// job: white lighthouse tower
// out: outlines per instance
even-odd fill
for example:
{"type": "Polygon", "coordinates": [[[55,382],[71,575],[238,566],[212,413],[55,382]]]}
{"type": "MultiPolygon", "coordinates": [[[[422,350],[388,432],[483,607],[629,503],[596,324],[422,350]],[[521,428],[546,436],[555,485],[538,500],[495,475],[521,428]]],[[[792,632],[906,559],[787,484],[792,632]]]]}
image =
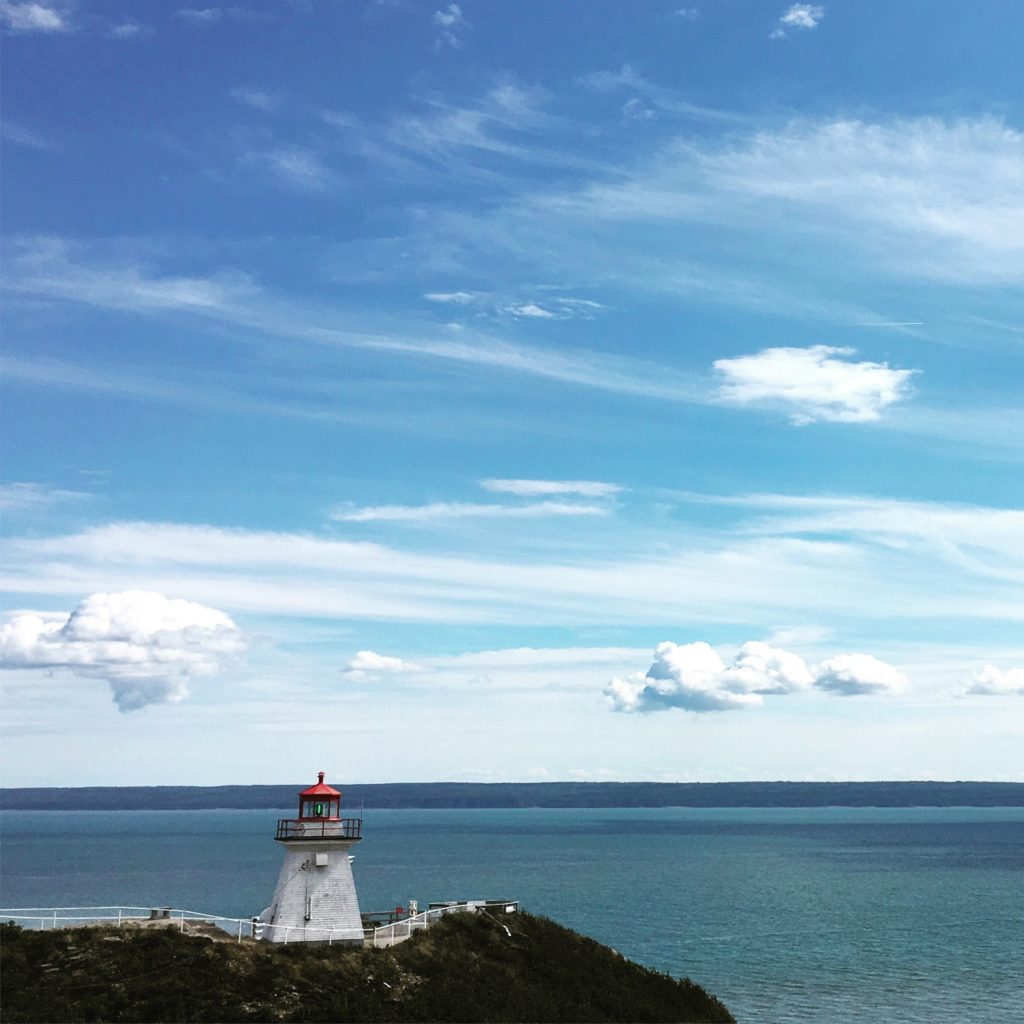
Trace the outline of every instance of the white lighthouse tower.
{"type": "Polygon", "coordinates": [[[271,905],[259,916],[259,937],[274,942],[362,942],[363,931],[349,852],[350,848],[361,839],[361,818],[341,818],[341,792],[324,783],[324,773],[320,771],[317,783],[299,793],[298,818],[278,820],[276,839],[285,847],[285,856],[271,905]]]}

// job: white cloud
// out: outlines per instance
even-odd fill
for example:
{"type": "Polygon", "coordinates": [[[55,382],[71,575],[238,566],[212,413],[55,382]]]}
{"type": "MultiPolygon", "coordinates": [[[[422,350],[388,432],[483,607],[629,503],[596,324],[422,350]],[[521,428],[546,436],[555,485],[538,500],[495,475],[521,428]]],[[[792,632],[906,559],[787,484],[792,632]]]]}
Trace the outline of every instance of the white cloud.
{"type": "Polygon", "coordinates": [[[700,13],[699,8],[694,5],[689,7],[680,7],[673,12],[673,15],[684,20],[693,21],[698,20],[700,13]]]}
{"type": "Polygon", "coordinates": [[[419,505],[394,505],[361,507],[349,505],[341,505],[332,510],[331,518],[337,521],[352,522],[384,521],[414,523],[470,518],[532,518],[558,516],[600,516],[609,513],[606,507],[563,502],[546,501],[522,505],[506,505],[475,503],[441,502],[419,505]]]}
{"type": "Polygon", "coordinates": [[[792,5],[779,19],[782,24],[791,27],[809,29],[815,28],[824,16],[824,8],[818,5],[798,3],[792,5]]]}
{"type": "MultiPolygon", "coordinates": [[[[691,135],[668,137],[642,159],[619,162],[613,176],[592,175],[580,188],[555,190],[485,226],[491,235],[534,216],[538,250],[545,254],[563,249],[552,242],[588,224],[582,259],[569,263],[561,256],[555,268],[588,274],[591,283],[628,280],[633,288],[683,294],[706,294],[762,308],[810,312],[819,320],[880,321],[888,318],[837,301],[803,300],[778,275],[719,273],[708,267],[703,246],[687,246],[678,224],[696,222],[748,246],[752,232],[775,236],[782,269],[812,278],[832,264],[817,258],[819,247],[843,251],[845,281],[852,270],[887,280],[893,275],[938,280],[961,286],[977,283],[1020,283],[1024,268],[1024,133],[1001,118],[888,118],[875,121],[834,118],[797,118],[780,127],[753,129],[748,125],[701,140],[691,135]],[[633,247],[624,255],[621,223],[642,224],[646,248],[633,247]],[[652,257],[649,240],[660,238],[679,255],[652,257]],[[592,229],[604,222],[610,229],[607,240],[592,229]]],[[[584,84],[596,89],[637,89],[642,80],[630,68],[589,77],[584,84]]]]}
{"type": "Polygon", "coordinates": [[[854,538],[894,557],[899,553],[915,552],[953,569],[966,569],[982,578],[1024,584],[1024,510],[932,502],[917,502],[871,497],[815,495],[756,494],[730,497],[691,495],[689,499],[704,503],[740,506],[761,510],[762,517],[741,527],[743,532],[775,536],[841,536],[854,538]]]}
{"type": "MultiPolygon", "coordinates": [[[[995,117],[945,121],[928,117],[872,122],[853,120],[795,120],[779,131],[759,131],[725,147],[705,150],[697,156],[708,184],[725,199],[729,193],[756,201],[763,213],[774,207],[784,219],[798,218],[809,230],[862,239],[876,265],[962,284],[974,280],[1019,281],[1024,269],[1024,134],[995,117]]],[[[749,206],[737,210],[748,220],[755,213],[749,206]]],[[[681,149],[679,155],[692,158],[693,149],[681,149]]]]}
{"type": "Polygon", "coordinates": [[[840,695],[849,696],[884,692],[897,693],[907,689],[908,682],[904,674],[892,666],[870,655],[859,653],[837,655],[823,662],[814,669],[815,687],[840,695]]]}
{"type": "Polygon", "coordinates": [[[354,679],[361,679],[367,676],[405,672],[414,672],[420,670],[420,665],[397,657],[382,655],[370,650],[361,650],[346,663],[345,675],[354,679]]]}
{"type": "Polygon", "coordinates": [[[471,293],[460,291],[455,292],[437,293],[426,293],[423,297],[429,301],[439,303],[450,303],[460,305],[467,305],[473,303],[475,296],[471,293]]]}
{"type": "Polygon", "coordinates": [[[275,113],[280,105],[280,96],[264,90],[242,87],[236,87],[231,90],[230,95],[238,102],[265,113],[275,113]]]}
{"type": "Polygon", "coordinates": [[[526,303],[507,307],[507,311],[514,316],[520,317],[550,319],[554,319],[557,315],[550,311],[541,307],[534,303],[526,303]]]}
{"type": "Polygon", "coordinates": [[[867,654],[839,654],[811,670],[800,656],[760,641],[748,641],[742,645],[730,663],[726,664],[711,646],[702,641],[681,645],[665,641],[655,649],[653,663],[646,674],[612,679],[604,691],[612,710],[622,712],[648,712],[677,708],[698,713],[731,710],[762,703],[764,696],[785,694],[817,688],[845,696],[882,692],[899,692],[907,687],[907,677],[891,666],[867,654]]]}
{"type": "MultiPolygon", "coordinates": [[[[911,630],[956,616],[967,623],[996,622],[1015,630],[1024,620],[1024,592],[1018,579],[1000,573],[998,542],[973,560],[940,543],[884,545],[858,533],[819,537],[790,534],[785,517],[772,532],[771,523],[740,515],[682,519],[677,530],[663,529],[654,549],[628,523],[602,533],[604,544],[563,544],[556,555],[534,543],[534,529],[504,530],[502,543],[469,546],[459,537],[449,552],[414,543],[382,545],[307,534],[153,522],[108,523],[58,536],[5,538],[4,572],[0,585],[9,594],[77,595],[99,586],[108,591],[140,587],[190,595],[213,606],[285,616],[309,615],[326,620],[592,625],[638,625],[690,623],[826,623],[838,630],[849,624],[905,623],[911,630]]],[[[1003,527],[1013,544],[1012,528],[1009,521],[1003,527]]]]}
{"type": "MultiPolygon", "coordinates": [[[[347,330],[310,323],[309,309],[266,296],[258,303],[252,279],[236,272],[191,278],[161,276],[138,264],[89,259],[79,244],[45,236],[10,243],[7,268],[7,290],[83,302],[102,308],[145,311],[163,308],[184,308],[287,340],[290,347],[300,341],[319,348],[349,348],[388,353],[397,360],[403,356],[435,359],[548,379],[611,392],[659,398],[670,401],[706,401],[704,390],[687,374],[667,366],[584,349],[555,350],[510,343],[493,335],[476,333],[463,339],[432,338],[420,329],[405,334],[373,335],[362,329],[347,330]]],[[[315,164],[308,175],[298,174],[297,186],[310,177],[309,188],[319,180],[315,164]]],[[[265,163],[267,154],[254,153],[248,159],[265,163]]]]}
{"type": "Polygon", "coordinates": [[[53,148],[52,144],[45,138],[29,128],[5,118],[0,124],[0,135],[5,141],[36,150],[47,150],[53,148]]]}
{"type": "Polygon", "coordinates": [[[211,24],[221,19],[224,15],[224,11],[220,8],[208,8],[196,9],[192,8],[186,9],[177,9],[176,14],[184,20],[194,24],[211,24]]]}
{"type": "Polygon", "coordinates": [[[330,188],[334,180],[334,176],[315,152],[295,147],[284,147],[267,150],[248,151],[242,158],[242,162],[267,167],[280,182],[294,189],[305,192],[322,192],[330,188]]]}
{"type": "Polygon", "coordinates": [[[241,632],[227,615],[210,607],[148,591],[135,590],[116,593],[95,593],[83,600],[66,618],[30,613],[14,613],[0,629],[0,666],[7,668],[65,669],[82,676],[107,680],[120,711],[136,710],[150,704],[180,701],[189,694],[188,681],[195,676],[211,676],[220,671],[226,661],[242,652],[246,643],[241,632]]]}
{"type": "Polygon", "coordinates": [[[1001,669],[992,665],[985,665],[982,669],[974,672],[970,683],[965,692],[969,694],[988,695],[992,696],[1013,695],[1024,696],[1024,668],[1016,669],[1001,669]]]}
{"type": "Polygon", "coordinates": [[[193,8],[178,9],[175,13],[188,23],[198,26],[210,26],[226,20],[237,21],[263,21],[270,20],[272,16],[265,11],[250,8],[235,6],[223,7],[193,8]]]}
{"type": "Polygon", "coordinates": [[[66,17],[58,10],[40,3],[31,2],[15,3],[8,0],[0,0],[0,21],[8,26],[12,32],[27,33],[56,33],[69,31],[71,27],[66,17]]]}
{"type": "Polygon", "coordinates": [[[152,34],[152,29],[145,25],[130,20],[126,20],[122,22],[112,26],[109,31],[109,35],[113,38],[123,40],[128,40],[152,34]]]}
{"type": "Polygon", "coordinates": [[[86,492],[60,489],[33,482],[12,482],[0,484],[0,510],[12,511],[19,510],[32,510],[67,501],[87,499],[91,496],[86,492]]]}
{"type": "Polygon", "coordinates": [[[806,665],[799,656],[757,641],[746,642],[731,663],[727,666],[716,651],[703,641],[680,645],[665,641],[655,649],[653,663],[645,676],[636,674],[625,679],[614,678],[604,690],[613,711],[642,712],[678,708],[699,713],[735,709],[761,703],[765,694],[780,694],[808,688],[813,680],[806,665]]]}
{"type": "Polygon", "coordinates": [[[221,313],[234,304],[239,308],[254,297],[256,289],[248,276],[234,272],[203,277],[159,276],[149,273],[147,267],[136,264],[82,261],[78,246],[56,238],[38,237],[14,243],[8,256],[8,291],[40,294],[81,302],[104,308],[140,311],[167,309],[183,309],[221,313]]]}
{"type": "Polygon", "coordinates": [[[531,497],[547,495],[577,495],[587,497],[611,497],[623,491],[620,485],[605,482],[584,480],[501,479],[490,478],[480,480],[480,487],[493,493],[510,494],[523,497],[531,497]]]}
{"type": "Polygon", "coordinates": [[[728,403],[775,403],[788,411],[794,424],[805,424],[817,421],[862,422],[877,420],[885,408],[907,396],[910,377],[915,371],[890,368],[887,363],[852,362],[842,358],[855,354],[853,349],[816,345],[808,348],[783,347],[766,349],[754,355],[715,360],[714,367],[724,379],[719,389],[719,398],[728,403]]]}
{"type": "Polygon", "coordinates": [[[638,97],[632,97],[624,102],[621,111],[622,117],[624,121],[647,120],[653,120],[657,118],[657,114],[655,110],[638,97]]]}
{"type": "Polygon", "coordinates": [[[454,49],[460,49],[462,42],[460,33],[470,27],[458,4],[453,2],[443,9],[435,11],[433,17],[433,24],[439,28],[439,38],[438,45],[444,44],[454,49]]]}
{"type": "Polygon", "coordinates": [[[806,30],[816,28],[824,16],[824,8],[820,5],[797,3],[791,6],[780,16],[777,27],[770,34],[770,38],[777,39],[784,38],[786,34],[785,28],[792,28],[806,30]]]}

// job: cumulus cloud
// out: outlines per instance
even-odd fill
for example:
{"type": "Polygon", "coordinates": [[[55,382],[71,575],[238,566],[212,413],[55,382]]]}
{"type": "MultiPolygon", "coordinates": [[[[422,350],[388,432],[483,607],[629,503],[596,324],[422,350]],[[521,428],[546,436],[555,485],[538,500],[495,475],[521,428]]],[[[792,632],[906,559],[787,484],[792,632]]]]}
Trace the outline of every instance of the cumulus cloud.
{"type": "Polygon", "coordinates": [[[1024,696],[1024,668],[1003,670],[992,665],[985,665],[982,669],[977,671],[973,674],[971,683],[966,690],[966,694],[973,694],[994,696],[1013,695],[1024,696]]]}
{"type": "Polygon", "coordinates": [[[454,291],[456,292],[434,293],[426,293],[423,297],[429,301],[439,303],[451,303],[459,305],[466,305],[471,304],[474,300],[474,295],[470,293],[462,291],[454,291]]]}
{"type": "Polygon", "coordinates": [[[67,617],[24,612],[13,614],[0,629],[0,667],[12,669],[65,669],[83,677],[104,679],[110,684],[117,707],[124,713],[157,703],[182,701],[189,694],[188,683],[190,678],[217,675],[226,661],[242,652],[246,639],[228,616],[214,608],[148,591],[134,590],[114,593],[95,593],[83,600],[67,617]]]}
{"type": "Polygon", "coordinates": [[[733,661],[727,666],[716,651],[704,641],[684,645],[663,641],[655,650],[653,663],[645,676],[637,674],[625,679],[614,678],[605,689],[612,710],[626,712],[662,710],[674,707],[696,712],[723,711],[761,703],[764,694],[778,694],[809,688],[813,678],[801,657],[757,641],[745,643],[733,661]]]}
{"type": "Polygon", "coordinates": [[[361,650],[346,663],[345,674],[351,677],[362,678],[369,674],[382,674],[415,671],[419,670],[419,666],[414,663],[396,657],[383,655],[369,650],[361,650]]]}
{"type": "Polygon", "coordinates": [[[892,666],[870,655],[859,653],[839,654],[818,665],[814,670],[816,687],[837,694],[848,696],[885,692],[899,692],[907,688],[908,682],[905,675],[892,666]]]}
{"type": "Polygon", "coordinates": [[[648,712],[677,708],[698,713],[731,710],[762,703],[764,696],[780,695],[817,688],[844,695],[902,690],[906,685],[906,678],[891,666],[865,654],[838,655],[812,670],[799,655],[757,640],[744,643],[730,663],[726,664],[718,653],[707,642],[700,641],[682,645],[664,641],[655,649],[653,663],[646,674],[611,679],[604,692],[612,710],[623,712],[648,712]]]}
{"type": "Polygon", "coordinates": [[[0,21],[12,31],[20,33],[56,33],[69,31],[71,27],[66,17],[58,10],[50,6],[34,2],[16,3],[0,0],[0,21]]]}
{"type": "Polygon", "coordinates": [[[808,348],[782,347],[765,349],[753,355],[716,360],[713,367],[723,377],[717,394],[722,401],[735,404],[770,403],[788,410],[793,423],[802,425],[817,421],[848,422],[866,422],[878,420],[883,410],[907,396],[910,378],[916,371],[891,368],[887,363],[853,362],[846,358],[854,354],[854,349],[815,345],[808,348]]]}
{"type": "Polygon", "coordinates": [[[529,497],[571,494],[588,497],[609,497],[619,493],[623,488],[618,485],[600,481],[578,480],[553,480],[488,478],[480,481],[480,486],[489,492],[510,494],[523,497],[529,497]]]}
{"type": "Polygon", "coordinates": [[[782,38],[786,35],[785,28],[791,28],[807,30],[816,28],[824,16],[824,8],[820,5],[797,3],[790,6],[780,17],[777,26],[771,34],[771,38],[782,38]]]}
{"type": "Polygon", "coordinates": [[[439,35],[438,46],[445,45],[458,50],[462,42],[460,33],[469,27],[469,23],[465,18],[458,3],[450,3],[445,9],[434,11],[433,24],[439,28],[439,35]]]}

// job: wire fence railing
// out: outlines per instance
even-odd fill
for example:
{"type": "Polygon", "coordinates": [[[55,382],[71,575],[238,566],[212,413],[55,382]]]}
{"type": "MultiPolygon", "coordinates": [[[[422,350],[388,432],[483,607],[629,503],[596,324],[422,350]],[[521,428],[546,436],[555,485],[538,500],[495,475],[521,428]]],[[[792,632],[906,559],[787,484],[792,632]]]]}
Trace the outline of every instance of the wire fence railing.
{"type": "MultiPolygon", "coordinates": [[[[262,922],[257,917],[237,918],[172,907],[109,906],[37,907],[0,908],[0,920],[39,930],[105,925],[145,927],[150,926],[177,927],[181,932],[194,931],[204,925],[216,927],[226,938],[233,938],[239,943],[246,939],[266,939],[284,943],[313,941],[325,943],[361,941],[348,929],[333,929],[307,925],[278,925],[262,922]]],[[[403,942],[452,913],[513,912],[519,908],[516,901],[453,901],[384,925],[366,928],[361,939],[365,945],[384,948],[403,942]]]]}
{"type": "Polygon", "coordinates": [[[374,928],[366,944],[377,948],[391,946],[405,941],[418,931],[427,929],[447,915],[458,913],[496,912],[509,913],[518,911],[518,901],[467,901],[465,902],[453,902],[434,906],[425,911],[391,923],[374,928]]]}

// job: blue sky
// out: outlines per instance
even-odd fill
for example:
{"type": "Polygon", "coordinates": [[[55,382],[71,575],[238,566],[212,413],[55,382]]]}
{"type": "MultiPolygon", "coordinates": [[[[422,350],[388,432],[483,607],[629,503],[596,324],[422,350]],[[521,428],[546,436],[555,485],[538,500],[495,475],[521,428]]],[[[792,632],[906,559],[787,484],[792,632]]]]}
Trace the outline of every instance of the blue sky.
{"type": "Polygon", "coordinates": [[[1024,8],[1000,3],[516,3],[307,2],[196,6],[41,1],[3,3],[4,408],[3,767],[5,785],[274,782],[320,770],[350,780],[1024,778],[1024,410],[1024,91],[1017,52],[1024,8]]]}

